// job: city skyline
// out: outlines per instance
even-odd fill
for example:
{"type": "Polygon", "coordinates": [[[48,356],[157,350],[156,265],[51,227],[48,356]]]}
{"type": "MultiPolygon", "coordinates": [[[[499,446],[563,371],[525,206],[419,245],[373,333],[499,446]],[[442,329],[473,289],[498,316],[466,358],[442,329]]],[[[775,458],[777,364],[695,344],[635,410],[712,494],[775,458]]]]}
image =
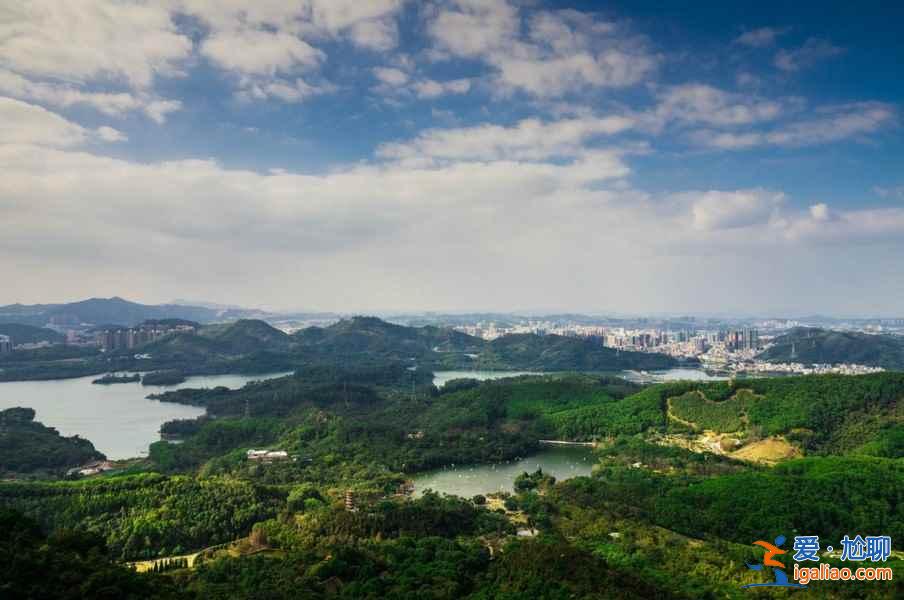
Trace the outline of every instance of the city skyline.
{"type": "Polygon", "coordinates": [[[183,0],[145,4],[91,0],[76,7],[44,0],[0,2],[0,281],[0,304],[53,302],[120,295],[155,305],[185,296],[280,310],[304,308],[345,312],[456,311],[898,316],[904,284],[904,146],[900,126],[900,7],[835,2],[787,8],[750,2],[665,7],[649,2],[522,2],[466,0],[436,2],[307,0],[242,6],[183,0]]]}

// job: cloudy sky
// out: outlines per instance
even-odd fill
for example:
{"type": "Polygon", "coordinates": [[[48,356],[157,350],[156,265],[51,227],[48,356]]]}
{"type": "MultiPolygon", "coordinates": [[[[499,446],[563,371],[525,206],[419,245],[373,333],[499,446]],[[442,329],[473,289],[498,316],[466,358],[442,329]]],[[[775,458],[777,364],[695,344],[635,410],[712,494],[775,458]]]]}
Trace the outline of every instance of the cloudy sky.
{"type": "Polygon", "coordinates": [[[257,306],[351,311],[406,310],[538,310],[878,314],[904,316],[904,142],[901,119],[902,10],[887,3],[687,2],[518,2],[514,0],[156,0],[0,0],[0,303],[61,301],[116,294],[147,303],[190,298],[257,306]]]}

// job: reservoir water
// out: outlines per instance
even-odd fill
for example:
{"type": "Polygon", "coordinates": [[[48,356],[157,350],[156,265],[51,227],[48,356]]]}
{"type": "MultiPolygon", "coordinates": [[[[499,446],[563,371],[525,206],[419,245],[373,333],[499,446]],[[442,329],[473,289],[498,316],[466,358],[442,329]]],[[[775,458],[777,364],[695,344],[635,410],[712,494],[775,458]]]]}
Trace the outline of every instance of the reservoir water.
{"type": "Polygon", "coordinates": [[[427,489],[446,494],[452,494],[467,498],[480,494],[499,492],[512,492],[514,479],[523,472],[533,472],[540,468],[560,481],[579,476],[589,475],[596,460],[591,448],[587,447],[562,446],[548,448],[538,453],[525,458],[495,464],[456,466],[423,473],[414,477],[415,495],[420,495],[427,489]]]}
{"type": "Polygon", "coordinates": [[[693,381],[712,381],[727,380],[729,376],[725,375],[712,374],[701,368],[675,368],[671,369],[658,371],[624,371],[622,375],[627,380],[639,383],[656,383],[670,381],[688,380],[693,381]]]}
{"type": "Polygon", "coordinates": [[[522,371],[489,371],[477,370],[473,371],[461,370],[453,370],[449,371],[435,371],[433,383],[437,388],[441,388],[449,381],[455,379],[476,379],[482,381],[521,376],[522,375],[540,375],[541,373],[522,371]]]}
{"type": "Polygon", "coordinates": [[[189,377],[185,382],[172,386],[143,386],[139,383],[96,385],[91,382],[100,376],[91,376],[64,380],[8,382],[0,383],[0,410],[18,406],[34,408],[37,420],[49,427],[54,427],[64,436],[78,435],[89,440],[110,459],[125,459],[146,454],[150,443],[159,440],[159,428],[164,422],[175,419],[190,419],[204,414],[204,408],[146,399],[147,395],[182,388],[210,388],[221,386],[236,389],[251,381],[281,376],[287,373],[259,375],[222,375],[189,377]]]}

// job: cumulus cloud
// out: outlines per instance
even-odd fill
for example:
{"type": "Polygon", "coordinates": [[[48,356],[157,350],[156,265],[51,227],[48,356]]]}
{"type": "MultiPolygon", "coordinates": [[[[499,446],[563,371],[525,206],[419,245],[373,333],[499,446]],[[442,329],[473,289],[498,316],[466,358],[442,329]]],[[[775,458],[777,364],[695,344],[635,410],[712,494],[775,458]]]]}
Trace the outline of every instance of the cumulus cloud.
{"type": "Polygon", "coordinates": [[[637,84],[653,72],[659,59],[648,51],[643,41],[622,34],[613,23],[599,22],[591,15],[570,10],[552,12],[540,11],[527,15],[506,1],[458,0],[439,12],[430,22],[429,30],[438,50],[453,56],[480,59],[494,70],[494,76],[503,91],[521,90],[537,97],[556,97],[585,88],[618,88],[637,84]]]}
{"type": "Polygon", "coordinates": [[[658,94],[659,102],[652,115],[660,124],[677,121],[685,123],[700,123],[717,126],[727,126],[748,125],[754,123],[773,120],[782,115],[783,107],[779,101],[763,99],[752,96],[726,92],[712,86],[700,84],[685,84],[668,88],[658,94]]]}
{"type": "Polygon", "coordinates": [[[178,102],[157,97],[152,90],[156,78],[179,75],[192,50],[192,41],[177,29],[166,3],[125,3],[108,0],[85,0],[76,4],[49,0],[0,3],[0,93],[21,99],[61,108],[77,105],[87,106],[107,115],[120,117],[130,112],[141,111],[156,122],[163,122],[166,113],[178,108],[178,102]]]}
{"type": "Polygon", "coordinates": [[[124,3],[111,0],[85,0],[75,3],[46,0],[28,0],[24,2],[6,2],[0,5],[0,65],[28,76],[51,77],[66,81],[86,82],[101,77],[109,77],[139,89],[148,88],[156,75],[168,75],[178,71],[181,63],[191,53],[192,43],[188,37],[178,32],[164,3],[124,3]]]}
{"type": "Polygon", "coordinates": [[[36,145],[62,148],[76,146],[95,139],[107,142],[118,142],[127,139],[122,133],[108,126],[103,126],[93,131],[85,128],[39,106],[9,98],[0,97],[0,144],[36,145]]]}
{"type": "Polygon", "coordinates": [[[409,79],[409,75],[407,73],[400,69],[388,67],[377,67],[372,70],[375,77],[384,84],[396,87],[401,86],[407,83],[409,79]]]}
{"type": "Polygon", "coordinates": [[[688,200],[690,204],[691,221],[694,228],[701,231],[709,231],[721,229],[732,229],[764,224],[777,215],[777,210],[784,201],[784,194],[760,189],[727,192],[719,191],[710,191],[697,194],[680,195],[676,198],[688,200]]]}
{"type": "Polygon", "coordinates": [[[201,53],[222,68],[243,74],[272,76],[279,72],[284,73],[297,68],[306,68],[318,65],[326,55],[292,34],[249,29],[241,30],[214,33],[204,41],[201,47],[201,53]]]}
{"type": "Polygon", "coordinates": [[[7,70],[0,69],[0,93],[25,100],[30,100],[57,107],[66,108],[77,105],[89,106],[102,113],[110,116],[121,117],[130,112],[141,111],[154,121],[160,124],[166,121],[166,115],[181,108],[181,101],[159,99],[145,92],[112,92],[84,91],[73,84],[41,82],[33,81],[7,70]]]}

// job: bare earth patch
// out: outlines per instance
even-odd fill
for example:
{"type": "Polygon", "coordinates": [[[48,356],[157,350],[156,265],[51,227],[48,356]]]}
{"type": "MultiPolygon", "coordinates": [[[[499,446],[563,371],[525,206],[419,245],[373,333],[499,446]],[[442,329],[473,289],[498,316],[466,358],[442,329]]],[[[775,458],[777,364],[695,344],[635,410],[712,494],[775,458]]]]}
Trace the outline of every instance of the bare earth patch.
{"type": "Polygon", "coordinates": [[[772,437],[748,444],[736,451],[727,455],[737,459],[746,461],[770,464],[774,464],[780,461],[801,456],[801,452],[782,437],[772,437]]]}

